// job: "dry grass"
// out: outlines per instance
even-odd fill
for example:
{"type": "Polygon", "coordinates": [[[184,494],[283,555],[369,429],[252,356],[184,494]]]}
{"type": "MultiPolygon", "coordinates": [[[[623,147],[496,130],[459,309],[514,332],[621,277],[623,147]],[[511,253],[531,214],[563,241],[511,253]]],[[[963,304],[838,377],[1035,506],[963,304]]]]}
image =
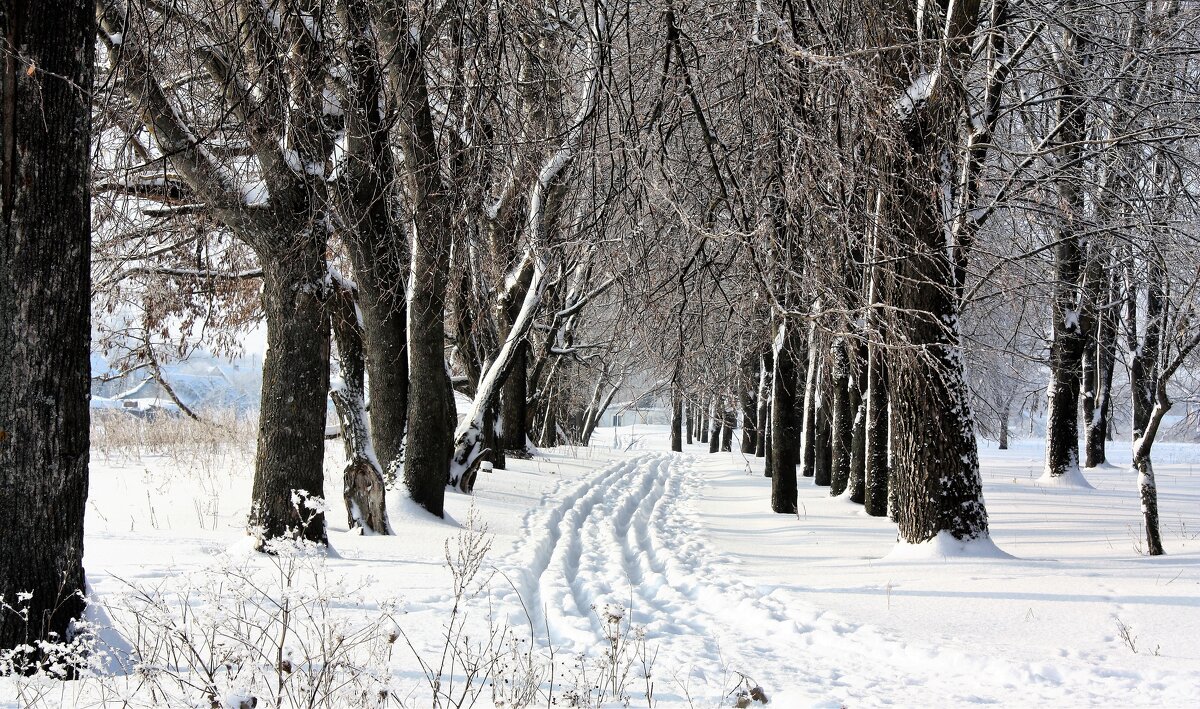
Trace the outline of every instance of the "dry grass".
{"type": "Polygon", "coordinates": [[[91,443],[93,456],[110,463],[141,463],[145,457],[164,457],[184,468],[223,468],[236,460],[244,460],[255,452],[258,418],[235,414],[233,410],[206,412],[204,419],[199,421],[180,416],[159,416],[151,418],[141,418],[119,411],[93,411],[91,423],[91,443]]]}

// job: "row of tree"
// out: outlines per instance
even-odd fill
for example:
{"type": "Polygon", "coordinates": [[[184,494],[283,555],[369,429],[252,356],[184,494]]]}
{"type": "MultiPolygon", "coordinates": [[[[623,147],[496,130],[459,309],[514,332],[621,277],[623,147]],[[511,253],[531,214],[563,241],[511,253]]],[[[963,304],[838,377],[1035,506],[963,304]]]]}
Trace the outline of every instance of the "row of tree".
{"type": "MultiPolygon", "coordinates": [[[[1119,423],[1129,422],[1149,554],[1162,554],[1151,449],[1174,397],[1191,391],[1176,375],[1191,368],[1200,334],[1195,312],[1200,271],[1196,248],[1197,8],[1176,2],[1057,3],[1032,7],[995,1],[931,7],[869,2],[843,7],[760,3],[716,21],[668,10],[666,37],[687,37],[694,56],[679,50],[679,111],[696,135],[676,131],[660,145],[647,189],[663,193],[664,220],[683,222],[668,280],[643,294],[656,322],[674,322],[679,335],[659,348],[658,369],[672,384],[677,450],[685,408],[719,429],[740,408],[746,449],[765,457],[776,512],[794,513],[799,475],[897,521],[902,539],[915,544],[945,532],[962,541],[988,536],[981,494],[973,408],[991,412],[985,428],[1006,443],[1010,417],[1030,396],[1046,395],[1046,481],[1086,486],[1079,469],[1106,463],[1105,443],[1119,423]],[[1119,364],[1128,372],[1128,407],[1113,394],[1119,364]],[[688,71],[728,81],[687,81],[688,71]]],[[[641,334],[645,342],[661,337],[658,329],[641,334]]]]}
{"type": "Polygon", "coordinates": [[[83,578],[80,561],[86,478],[87,303],[90,295],[99,347],[119,353],[122,368],[164,379],[161,363],[196,348],[232,349],[246,326],[262,319],[267,332],[251,526],[260,539],[293,535],[324,542],[325,519],[296,510],[295,494],[322,496],[327,395],[335,404],[347,452],[346,503],[351,525],[388,532],[383,490],[394,484],[439,516],[448,490],[471,491],[479,465],[563,442],[586,443],[618,391],[640,381],[672,404],[676,448],[687,434],[729,449],[740,410],[743,448],[766,458],[775,512],[795,513],[798,478],[807,477],[896,520],[903,541],[987,538],[973,409],[987,408],[999,435],[1047,365],[1047,477],[1076,477],[1081,416],[1087,464],[1098,464],[1122,409],[1113,392],[1119,362],[1129,371],[1132,428],[1151,553],[1161,553],[1150,450],[1200,336],[1194,312],[1200,268],[1195,242],[1196,8],[1176,0],[1053,3],[740,0],[670,1],[98,0],[36,17],[28,4],[4,4],[4,310],[9,323],[0,440],[5,490],[0,517],[46,552],[24,557],[5,544],[1,595],[33,590],[32,622],[0,611],[0,646],[66,631],[83,578]],[[49,236],[70,227],[69,249],[49,236]]]}

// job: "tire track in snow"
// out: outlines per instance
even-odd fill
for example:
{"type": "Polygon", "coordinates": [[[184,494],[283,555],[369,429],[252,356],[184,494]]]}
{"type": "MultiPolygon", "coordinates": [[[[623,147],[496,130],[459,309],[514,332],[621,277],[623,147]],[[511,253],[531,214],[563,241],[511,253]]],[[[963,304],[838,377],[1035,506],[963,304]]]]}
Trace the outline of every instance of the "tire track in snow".
{"type": "Polygon", "coordinates": [[[788,688],[781,702],[876,702],[884,696],[900,703],[1004,702],[1017,686],[1031,696],[1053,697],[1068,694],[1086,702],[1136,685],[1135,678],[1105,677],[1090,671],[1072,681],[1052,668],[981,654],[972,654],[893,637],[872,626],[848,623],[805,602],[797,589],[749,582],[739,575],[735,560],[719,555],[707,540],[694,503],[706,485],[702,470],[724,463],[671,453],[646,453],[602,467],[581,480],[562,483],[526,516],[522,538],[499,564],[516,587],[497,594],[514,625],[526,625],[525,607],[539,643],[548,640],[566,656],[602,649],[605,630],[595,611],[611,603],[627,608],[633,624],[644,627],[650,652],[656,652],[656,675],[673,681],[659,684],[659,697],[670,704],[670,689],[688,684],[689,697],[721,698],[728,690],[733,671],[747,672],[769,690],[788,688]]]}
{"type": "Polygon", "coordinates": [[[633,625],[644,627],[648,645],[659,651],[658,662],[673,669],[699,667],[701,679],[724,668],[744,669],[753,666],[787,666],[794,662],[794,645],[764,641],[770,632],[746,643],[746,621],[757,627],[789,621],[781,601],[761,598],[761,593],[715,567],[721,561],[703,540],[700,524],[688,501],[703,485],[685,456],[661,453],[642,455],[604,467],[563,493],[561,488],[547,495],[541,506],[527,515],[522,540],[501,566],[515,583],[519,601],[511,588],[500,594],[514,624],[532,623],[538,636],[573,654],[603,647],[605,629],[600,617],[608,604],[625,608],[633,625]]]}

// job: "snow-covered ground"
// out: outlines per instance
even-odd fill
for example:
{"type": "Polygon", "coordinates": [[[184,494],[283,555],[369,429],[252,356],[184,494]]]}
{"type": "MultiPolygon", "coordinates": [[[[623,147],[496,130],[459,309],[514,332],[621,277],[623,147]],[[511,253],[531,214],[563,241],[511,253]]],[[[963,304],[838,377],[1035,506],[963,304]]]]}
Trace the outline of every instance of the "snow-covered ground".
{"type": "MultiPolygon", "coordinates": [[[[681,455],[668,452],[664,427],[598,430],[593,448],[557,448],[480,477],[474,497],[450,494],[447,521],[436,520],[392,497],[389,513],[396,536],[362,536],[348,532],[341,501],[339,443],[327,448],[330,557],[301,557],[295,584],[309,589],[308,622],[284,639],[285,657],[343,657],[342,650],[315,652],[303,636],[328,614],[343,623],[329,637],[399,638],[354,660],[390,699],[343,694],[329,706],[434,706],[431,677],[447,658],[455,667],[437,687],[446,697],[481,690],[476,706],[511,705],[530,686],[535,705],[589,705],[600,692],[627,696],[632,706],[734,706],[738,690],[760,686],[774,706],[1188,706],[1200,699],[1200,445],[1160,444],[1155,453],[1167,557],[1144,557],[1133,475],[1117,467],[1086,471],[1095,491],[1040,487],[1041,441],[1016,441],[1009,452],[980,445],[993,539],[1012,558],[896,553],[895,526],[802,481],[799,516],[772,515],[761,461],[695,446],[681,455]],[[485,666],[502,686],[464,686],[465,668],[485,666]],[[453,585],[489,545],[480,568],[456,603],[453,585]]],[[[138,591],[177,613],[185,596],[197,615],[175,625],[187,634],[244,622],[249,599],[278,594],[279,564],[249,552],[242,526],[248,509],[252,465],[249,450],[198,447],[171,455],[101,455],[93,462],[85,563],[100,622],[141,629],[146,637],[118,641],[112,631],[103,634],[119,649],[151,646],[157,615],[135,611],[138,591]]],[[[133,697],[153,707],[148,688],[166,686],[159,675],[197,664],[163,654],[152,668],[96,689],[0,682],[0,706],[113,705],[133,697]]],[[[254,693],[269,707],[276,655],[256,659],[259,675],[225,667],[212,675],[220,700],[229,706],[254,693]]],[[[1112,444],[1112,460],[1128,456],[1128,445],[1112,444]]],[[[208,707],[199,688],[187,700],[208,707]]]]}

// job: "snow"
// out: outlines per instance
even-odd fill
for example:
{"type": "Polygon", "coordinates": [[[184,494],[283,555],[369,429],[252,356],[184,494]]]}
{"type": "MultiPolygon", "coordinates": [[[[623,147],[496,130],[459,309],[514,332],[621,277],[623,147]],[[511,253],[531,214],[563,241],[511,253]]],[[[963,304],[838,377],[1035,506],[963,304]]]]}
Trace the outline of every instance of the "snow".
{"type": "Polygon", "coordinates": [[[884,557],[883,561],[929,561],[957,559],[1007,559],[1013,557],[999,549],[989,537],[960,540],[948,532],[942,531],[926,542],[913,544],[900,540],[895,549],[884,557]]]}
{"type": "MultiPolygon", "coordinates": [[[[980,445],[992,538],[964,543],[944,535],[922,545],[898,545],[895,525],[802,480],[798,515],[772,515],[761,460],[728,453],[709,455],[701,443],[670,454],[665,426],[597,430],[592,448],[546,448],[531,460],[509,460],[508,469],[481,473],[474,496],[447,493],[447,518],[432,517],[395,490],[387,498],[393,536],[360,536],[349,531],[341,495],[342,443],[327,444],[326,495],[331,552],[311,578],[323,578],[332,614],[364,622],[395,604],[394,622],[407,639],[393,647],[386,683],[409,706],[430,706],[429,688],[413,650],[436,664],[455,602],[447,556],[457,557],[467,525],[489,544],[480,593],[465,600],[464,633],[474,641],[506,626],[537,662],[549,663],[553,647],[557,696],[571,687],[579,660],[598,668],[613,636],[635,657],[641,647],[650,660],[655,707],[729,706],[744,676],[767,692],[773,706],[1077,706],[1192,706],[1200,685],[1200,446],[1165,442],[1155,449],[1166,557],[1143,557],[1136,476],[1116,465],[1088,471],[1096,489],[1052,488],[1039,482],[1043,442],[1014,440],[1008,452],[980,445]],[[1121,638],[1124,626],[1137,651],[1121,638]]],[[[84,564],[94,599],[91,621],[107,626],[103,603],[117,603],[131,586],[186,591],[205,574],[229,568],[270,568],[243,531],[252,480],[253,449],[232,443],[160,454],[108,451],[93,457],[84,564]]],[[[257,692],[243,675],[220,685],[219,702],[235,706],[257,692]]],[[[624,691],[634,705],[645,705],[643,668],[634,662],[624,691]]],[[[52,706],[89,706],[87,683],[73,683],[52,706]]],[[[0,708],[22,706],[15,701],[17,678],[0,678],[0,708]]],[[[1114,465],[1128,461],[1128,443],[1109,447],[1114,465]]],[[[209,596],[195,591],[191,602],[201,607],[209,596]]],[[[476,706],[493,706],[490,688],[476,706]]]]}
{"type": "Polygon", "coordinates": [[[270,198],[269,188],[263,180],[257,180],[242,187],[241,191],[243,197],[243,201],[247,207],[255,207],[264,205],[268,203],[270,198]]]}
{"type": "Polygon", "coordinates": [[[937,85],[940,75],[938,71],[919,74],[906,89],[904,93],[893,102],[893,111],[899,120],[906,120],[912,116],[917,107],[929,99],[937,85]]]}
{"type": "Polygon", "coordinates": [[[1088,490],[1093,488],[1077,464],[1067,466],[1062,475],[1053,477],[1047,470],[1037,480],[1038,485],[1048,488],[1070,488],[1088,490]]]}

